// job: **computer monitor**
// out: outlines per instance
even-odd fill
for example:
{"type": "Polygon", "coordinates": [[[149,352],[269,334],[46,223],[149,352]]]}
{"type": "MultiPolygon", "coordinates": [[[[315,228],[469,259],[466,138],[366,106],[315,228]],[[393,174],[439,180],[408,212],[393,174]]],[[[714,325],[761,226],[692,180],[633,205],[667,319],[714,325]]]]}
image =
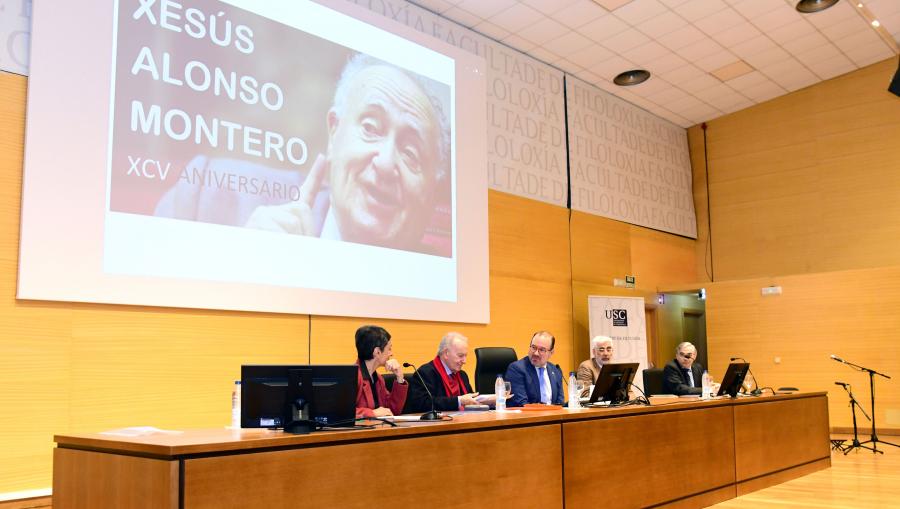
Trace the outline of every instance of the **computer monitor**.
{"type": "Polygon", "coordinates": [[[745,377],[749,369],[749,363],[730,363],[724,376],[717,394],[719,396],[726,394],[733,398],[735,398],[742,385],[745,377]]]}
{"type": "Polygon", "coordinates": [[[292,402],[301,397],[306,404],[307,418],[320,426],[354,426],[357,389],[358,365],[241,365],[241,427],[246,428],[284,428],[292,418],[292,402]]]}
{"type": "Polygon", "coordinates": [[[639,366],[639,363],[611,363],[603,366],[595,383],[595,386],[590,398],[590,402],[594,403],[598,401],[608,401],[612,404],[629,401],[628,391],[629,387],[632,383],[639,366]]]}

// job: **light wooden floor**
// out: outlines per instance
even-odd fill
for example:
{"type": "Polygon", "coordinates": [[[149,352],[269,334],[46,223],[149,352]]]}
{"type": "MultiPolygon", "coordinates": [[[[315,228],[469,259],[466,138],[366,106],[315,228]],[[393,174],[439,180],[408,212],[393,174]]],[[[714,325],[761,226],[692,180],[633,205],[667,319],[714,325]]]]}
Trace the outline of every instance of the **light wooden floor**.
{"type": "MultiPolygon", "coordinates": [[[[900,508],[900,448],[879,445],[879,450],[884,449],[885,453],[876,455],[869,451],[858,449],[845,456],[839,451],[832,451],[832,468],[821,471],[712,506],[716,508],[830,508],[900,508]]],[[[900,445],[900,436],[879,436],[879,438],[900,445]]]]}

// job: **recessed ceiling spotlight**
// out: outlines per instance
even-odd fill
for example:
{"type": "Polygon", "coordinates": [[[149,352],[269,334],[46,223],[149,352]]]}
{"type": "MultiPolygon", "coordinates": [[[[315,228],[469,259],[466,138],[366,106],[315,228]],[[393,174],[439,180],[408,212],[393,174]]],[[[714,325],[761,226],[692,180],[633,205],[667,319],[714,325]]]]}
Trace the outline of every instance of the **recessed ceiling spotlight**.
{"type": "Polygon", "coordinates": [[[880,26],[880,22],[877,20],[873,20],[871,23],[871,25],[876,28],[877,28],[880,26]]]}
{"type": "Polygon", "coordinates": [[[796,10],[802,13],[814,13],[822,11],[831,7],[836,4],[839,0],[800,0],[796,5],[796,10]]]}
{"type": "Polygon", "coordinates": [[[633,70],[625,71],[616,76],[613,81],[616,85],[623,86],[630,86],[637,85],[646,81],[652,75],[648,71],[641,69],[635,69],[633,70]]]}

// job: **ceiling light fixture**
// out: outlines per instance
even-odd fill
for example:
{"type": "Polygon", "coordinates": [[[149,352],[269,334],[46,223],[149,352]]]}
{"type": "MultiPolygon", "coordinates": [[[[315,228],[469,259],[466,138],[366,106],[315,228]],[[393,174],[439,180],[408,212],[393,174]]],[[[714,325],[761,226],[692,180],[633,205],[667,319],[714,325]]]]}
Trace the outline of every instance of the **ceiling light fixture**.
{"type": "Polygon", "coordinates": [[[633,86],[644,82],[649,79],[651,75],[650,72],[642,69],[635,69],[633,70],[625,71],[616,76],[613,81],[617,86],[633,86]]]}
{"type": "Polygon", "coordinates": [[[796,5],[796,10],[806,14],[819,12],[827,9],[836,4],[839,0],[800,0],[796,5]]]}

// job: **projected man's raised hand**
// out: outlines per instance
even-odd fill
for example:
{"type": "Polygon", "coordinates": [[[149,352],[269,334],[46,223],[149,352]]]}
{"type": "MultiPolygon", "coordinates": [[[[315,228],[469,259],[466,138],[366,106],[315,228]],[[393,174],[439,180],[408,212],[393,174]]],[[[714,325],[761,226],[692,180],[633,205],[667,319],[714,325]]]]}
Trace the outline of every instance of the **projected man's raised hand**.
{"type": "Polygon", "coordinates": [[[306,178],[300,188],[297,200],[280,205],[257,207],[249,217],[246,226],[251,228],[304,235],[318,235],[318,230],[313,211],[314,203],[329,170],[329,166],[325,157],[320,154],[314,162],[306,178]]]}

